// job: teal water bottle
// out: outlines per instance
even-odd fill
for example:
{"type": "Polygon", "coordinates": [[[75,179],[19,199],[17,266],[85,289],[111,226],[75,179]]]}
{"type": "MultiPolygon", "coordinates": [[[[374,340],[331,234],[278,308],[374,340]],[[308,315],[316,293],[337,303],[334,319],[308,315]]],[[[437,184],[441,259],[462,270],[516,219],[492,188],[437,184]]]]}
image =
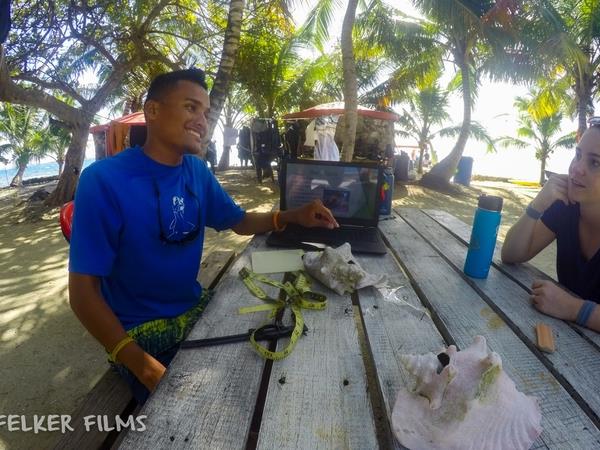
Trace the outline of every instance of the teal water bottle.
{"type": "Polygon", "coordinates": [[[492,260],[501,218],[501,213],[503,201],[502,197],[483,195],[479,197],[478,206],[475,213],[470,241],[464,268],[464,273],[474,278],[487,278],[492,260]]]}
{"type": "Polygon", "coordinates": [[[383,173],[383,181],[381,186],[380,201],[380,206],[379,215],[390,215],[392,210],[392,202],[394,183],[394,174],[392,168],[386,167],[383,173]]]}

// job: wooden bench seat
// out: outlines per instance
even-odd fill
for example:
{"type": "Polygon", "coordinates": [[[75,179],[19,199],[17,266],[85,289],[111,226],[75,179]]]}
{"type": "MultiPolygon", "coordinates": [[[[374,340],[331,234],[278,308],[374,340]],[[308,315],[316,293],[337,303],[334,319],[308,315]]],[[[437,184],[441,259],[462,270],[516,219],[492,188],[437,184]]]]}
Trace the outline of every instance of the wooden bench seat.
{"type": "MultiPolygon", "coordinates": [[[[53,448],[62,450],[101,449],[110,448],[114,444],[118,437],[117,431],[99,431],[95,425],[87,432],[84,426],[84,416],[109,416],[109,424],[114,427],[115,416],[125,417],[136,412],[137,404],[124,380],[109,368],[88,394],[79,408],[71,416],[71,423],[75,430],[64,434],[53,448]]],[[[222,275],[234,259],[234,251],[216,251],[206,256],[201,263],[198,279],[202,286],[212,289],[217,285],[222,275]]]]}

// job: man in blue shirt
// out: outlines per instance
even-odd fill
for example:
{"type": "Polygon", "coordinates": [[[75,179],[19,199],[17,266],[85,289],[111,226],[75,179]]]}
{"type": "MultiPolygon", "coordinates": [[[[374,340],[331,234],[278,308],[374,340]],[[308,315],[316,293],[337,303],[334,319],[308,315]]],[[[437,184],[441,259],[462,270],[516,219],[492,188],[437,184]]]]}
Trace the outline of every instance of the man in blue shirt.
{"type": "Polygon", "coordinates": [[[161,74],[151,84],[144,107],[147,129],[145,146],[127,149],[116,156],[92,164],[82,173],[76,195],[69,268],[69,292],[71,307],[84,326],[106,348],[115,367],[129,382],[138,401],[143,402],[156,386],[185,336],[198,318],[208,300],[196,278],[201,258],[205,225],[220,231],[230,228],[238,234],[250,235],[283,228],[288,223],[332,228],[338,226],[330,211],[317,201],[296,209],[272,213],[252,213],[243,211],[221,187],[202,159],[193,156],[201,153],[207,128],[206,114],[210,106],[204,74],[199,68],[161,74]]]}

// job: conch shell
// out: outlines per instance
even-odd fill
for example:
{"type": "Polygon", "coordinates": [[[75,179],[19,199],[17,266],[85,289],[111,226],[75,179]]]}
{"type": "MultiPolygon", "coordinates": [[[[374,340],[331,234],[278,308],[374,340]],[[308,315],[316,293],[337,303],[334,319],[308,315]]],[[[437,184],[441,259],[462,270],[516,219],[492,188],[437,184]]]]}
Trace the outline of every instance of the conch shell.
{"type": "Polygon", "coordinates": [[[367,272],[362,268],[354,258],[351,251],[351,247],[349,243],[345,243],[337,248],[325,247],[324,252],[308,252],[303,256],[303,260],[306,271],[325,285],[341,295],[345,293],[351,293],[358,289],[368,286],[375,285],[385,280],[385,274],[374,275],[367,272]]]}
{"type": "Polygon", "coordinates": [[[402,445],[413,450],[488,449],[529,449],[541,432],[541,412],[536,398],[527,396],[517,390],[515,384],[503,370],[500,355],[488,351],[485,337],[476,336],[472,345],[459,352],[453,344],[444,352],[436,356],[432,352],[425,355],[405,355],[401,357],[406,368],[416,379],[416,385],[412,391],[404,389],[399,393],[392,414],[392,425],[394,433],[402,445]]]}

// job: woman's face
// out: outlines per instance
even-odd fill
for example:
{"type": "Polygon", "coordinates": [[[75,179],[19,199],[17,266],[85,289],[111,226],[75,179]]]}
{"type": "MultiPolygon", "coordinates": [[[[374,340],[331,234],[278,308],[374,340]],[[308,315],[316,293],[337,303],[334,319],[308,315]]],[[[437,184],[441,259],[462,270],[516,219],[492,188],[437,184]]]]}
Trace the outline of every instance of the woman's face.
{"type": "Polygon", "coordinates": [[[583,204],[600,203],[600,127],[596,126],[588,129],[583,135],[576,148],[576,152],[569,168],[569,198],[573,201],[583,204]]]}

